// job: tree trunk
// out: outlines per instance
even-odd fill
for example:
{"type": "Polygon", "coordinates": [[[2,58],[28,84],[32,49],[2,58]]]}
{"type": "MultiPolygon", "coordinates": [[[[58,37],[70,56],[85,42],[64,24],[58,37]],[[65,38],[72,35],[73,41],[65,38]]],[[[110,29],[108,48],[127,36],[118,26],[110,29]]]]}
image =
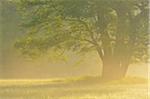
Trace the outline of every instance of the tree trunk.
{"type": "Polygon", "coordinates": [[[126,10],[119,9],[122,8],[122,5],[120,5],[115,9],[116,11],[118,20],[117,21],[117,29],[115,37],[115,41],[112,42],[112,40],[108,32],[104,30],[101,36],[102,40],[102,44],[101,46],[97,45],[97,47],[96,45],[98,53],[103,63],[102,78],[107,81],[113,80],[117,80],[122,78],[125,77],[128,67],[131,56],[130,51],[131,51],[129,45],[128,47],[129,43],[127,42],[128,40],[128,34],[127,36],[128,30],[128,25],[126,13],[127,13],[126,10]]]}
{"type": "Polygon", "coordinates": [[[116,58],[114,57],[110,57],[112,58],[107,58],[105,59],[104,57],[103,63],[102,78],[104,81],[118,80],[124,78],[128,69],[128,65],[129,65],[126,60],[122,60],[120,63],[119,60],[113,58],[116,58]]]}

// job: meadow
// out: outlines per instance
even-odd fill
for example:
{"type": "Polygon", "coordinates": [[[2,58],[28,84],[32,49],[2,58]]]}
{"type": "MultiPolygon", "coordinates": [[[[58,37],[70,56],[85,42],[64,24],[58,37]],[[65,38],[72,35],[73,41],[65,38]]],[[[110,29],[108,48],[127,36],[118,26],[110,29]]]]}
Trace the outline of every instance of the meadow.
{"type": "Polygon", "coordinates": [[[50,79],[24,80],[1,80],[0,83],[0,99],[148,99],[148,85],[147,80],[140,78],[126,78],[122,80],[118,81],[113,81],[108,83],[104,83],[100,82],[98,77],[79,77],[79,78],[55,79],[50,79]]]}

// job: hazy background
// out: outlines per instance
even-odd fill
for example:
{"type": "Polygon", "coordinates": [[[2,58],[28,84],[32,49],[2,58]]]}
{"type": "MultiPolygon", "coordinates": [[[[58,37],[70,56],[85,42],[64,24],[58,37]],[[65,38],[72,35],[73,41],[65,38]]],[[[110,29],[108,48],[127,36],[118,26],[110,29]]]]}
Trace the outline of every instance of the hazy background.
{"type": "MultiPolygon", "coordinates": [[[[21,31],[20,24],[20,20],[19,16],[16,12],[15,7],[11,4],[7,2],[4,1],[6,0],[1,0],[0,3],[0,13],[1,11],[0,18],[0,78],[47,78],[51,78],[77,76],[91,76],[89,75],[97,76],[101,74],[101,64],[98,57],[97,53],[92,53],[83,60],[80,60],[80,57],[75,55],[70,55],[70,59],[67,60],[69,61],[63,62],[52,62],[48,60],[50,59],[44,58],[43,58],[33,61],[25,59],[20,55],[14,47],[14,42],[15,44],[16,39],[23,35],[23,32],[21,31]]],[[[148,72],[148,68],[147,64],[141,63],[137,63],[139,64],[133,64],[129,67],[128,74],[128,75],[133,76],[147,77],[148,72]]]]}

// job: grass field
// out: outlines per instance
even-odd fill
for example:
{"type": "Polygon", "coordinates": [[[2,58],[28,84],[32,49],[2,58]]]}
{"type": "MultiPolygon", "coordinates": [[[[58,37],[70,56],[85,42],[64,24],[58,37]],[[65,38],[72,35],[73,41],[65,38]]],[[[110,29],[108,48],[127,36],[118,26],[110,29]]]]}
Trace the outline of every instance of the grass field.
{"type": "Polygon", "coordinates": [[[97,77],[83,77],[79,78],[59,79],[54,79],[48,80],[50,79],[44,80],[1,80],[0,83],[0,99],[148,99],[148,85],[146,80],[145,79],[137,78],[128,78],[118,81],[114,81],[107,83],[101,83],[97,77]]]}

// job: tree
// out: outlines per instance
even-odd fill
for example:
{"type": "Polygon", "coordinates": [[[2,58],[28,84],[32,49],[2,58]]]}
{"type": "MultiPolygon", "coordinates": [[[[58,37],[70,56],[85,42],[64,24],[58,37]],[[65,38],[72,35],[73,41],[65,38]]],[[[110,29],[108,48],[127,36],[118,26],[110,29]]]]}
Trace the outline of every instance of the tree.
{"type": "Polygon", "coordinates": [[[107,80],[118,79],[123,78],[127,71],[129,65],[134,61],[142,61],[147,59],[148,51],[147,52],[148,46],[148,25],[149,21],[148,14],[149,9],[148,8],[148,0],[88,0],[20,0],[16,2],[23,17],[23,24],[22,24],[27,32],[24,38],[15,43],[16,48],[20,49],[22,53],[26,55],[33,56],[42,52],[46,52],[50,49],[57,50],[55,49],[64,50],[69,50],[77,52],[87,52],[93,50],[97,51],[103,64],[102,78],[107,80]]]}

